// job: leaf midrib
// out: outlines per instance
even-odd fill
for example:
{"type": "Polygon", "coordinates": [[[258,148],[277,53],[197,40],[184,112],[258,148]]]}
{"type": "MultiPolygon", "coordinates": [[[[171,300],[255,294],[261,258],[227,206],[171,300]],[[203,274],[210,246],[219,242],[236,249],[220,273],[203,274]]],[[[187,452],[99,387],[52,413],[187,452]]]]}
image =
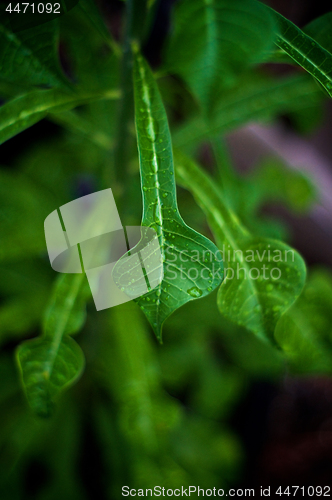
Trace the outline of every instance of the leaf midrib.
{"type": "MultiPolygon", "coordinates": [[[[143,100],[145,101],[149,124],[149,130],[153,131],[153,136],[151,136],[155,139],[151,141],[153,156],[152,163],[155,168],[152,169],[155,183],[156,196],[158,209],[158,218],[161,222],[160,239],[160,244],[162,257],[164,262],[165,256],[164,248],[165,244],[165,240],[163,232],[164,221],[160,199],[160,192],[159,171],[159,167],[156,146],[155,138],[157,137],[157,131],[154,126],[154,123],[151,112],[151,99],[148,86],[146,82],[144,68],[142,64],[139,64],[139,68],[140,76],[142,80],[142,86],[144,95],[143,100]]],[[[144,221],[144,215],[143,218],[144,221]]]]}

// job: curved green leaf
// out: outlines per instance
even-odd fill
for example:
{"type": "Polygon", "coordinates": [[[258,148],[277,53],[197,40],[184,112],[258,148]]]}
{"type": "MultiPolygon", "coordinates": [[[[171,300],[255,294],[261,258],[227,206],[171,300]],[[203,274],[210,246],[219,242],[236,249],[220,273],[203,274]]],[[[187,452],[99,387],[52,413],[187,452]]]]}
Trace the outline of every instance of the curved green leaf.
{"type": "Polygon", "coordinates": [[[318,80],[332,98],[332,55],[316,41],[300,29],[290,21],[271,9],[278,24],[277,36],[275,44],[287,54],[296,62],[318,80]]]}
{"type": "Polygon", "coordinates": [[[56,283],[53,295],[45,316],[42,336],[22,343],[17,350],[17,359],[21,373],[22,382],[30,405],[33,411],[41,416],[49,416],[52,412],[55,400],[64,389],[76,381],[82,373],[84,366],[84,356],[79,346],[69,335],[78,331],[84,323],[86,315],[85,310],[85,303],[89,288],[85,281],[85,274],[65,274],[60,276],[56,283]]]}
{"type": "Polygon", "coordinates": [[[34,86],[38,85],[57,86],[68,88],[70,84],[63,74],[57,56],[56,44],[57,38],[57,24],[55,20],[14,34],[9,27],[0,20],[0,79],[14,83],[22,83],[34,86]]]}
{"type": "Polygon", "coordinates": [[[49,89],[51,90],[42,90],[34,91],[11,100],[0,107],[0,144],[21,132],[47,116],[47,114],[73,108],[81,104],[95,100],[106,98],[118,98],[119,92],[110,90],[104,94],[99,93],[93,94],[67,93],[61,92],[57,90],[49,89]]]}
{"type": "Polygon", "coordinates": [[[237,217],[226,207],[216,184],[192,161],[181,154],[176,154],[176,167],[180,182],[186,186],[194,195],[206,214],[219,246],[223,250],[224,260],[227,264],[226,277],[218,292],[218,305],[221,313],[229,319],[247,328],[263,339],[268,339],[274,342],[274,332],[276,324],[281,316],[293,303],[300,294],[304,285],[306,273],[305,265],[299,254],[282,242],[270,239],[253,237],[241,224],[237,217]]]}
{"type": "Polygon", "coordinates": [[[159,340],[161,340],[162,324],[170,314],[188,301],[207,295],[220,284],[223,278],[223,266],[216,256],[217,248],[212,242],[186,225],[180,215],[177,207],[173,160],[171,141],[167,118],[158,89],[151,71],[141,55],[136,54],[134,64],[134,80],[136,125],[143,199],[143,210],[142,225],[154,228],[158,236],[163,262],[164,275],[161,285],[136,301],[149,320],[159,340]]]}
{"type": "Polygon", "coordinates": [[[213,94],[234,84],[238,75],[250,65],[260,60],[272,45],[274,37],[274,24],[272,16],[260,3],[249,0],[235,0],[231,2],[224,0],[182,0],[176,8],[174,21],[175,29],[166,54],[166,65],[169,70],[182,76],[205,107],[210,106],[213,94]]]}

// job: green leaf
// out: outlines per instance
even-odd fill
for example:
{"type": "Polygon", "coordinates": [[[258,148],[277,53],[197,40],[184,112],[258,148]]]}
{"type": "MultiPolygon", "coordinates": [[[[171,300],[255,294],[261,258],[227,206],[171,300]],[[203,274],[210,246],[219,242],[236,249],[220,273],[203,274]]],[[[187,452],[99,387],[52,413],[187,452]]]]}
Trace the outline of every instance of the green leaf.
{"type": "Polygon", "coordinates": [[[218,292],[218,305],[221,313],[227,318],[252,331],[261,338],[274,342],[274,332],[276,324],[281,316],[293,303],[300,294],[304,284],[306,272],[305,265],[299,254],[282,242],[270,239],[253,237],[242,225],[236,215],[225,206],[221,193],[216,185],[193,161],[181,154],[176,154],[176,161],[177,173],[181,183],[185,185],[194,195],[206,214],[219,246],[222,250],[224,259],[227,264],[227,272],[225,266],[225,279],[218,292]]]}
{"type": "Polygon", "coordinates": [[[166,56],[166,66],[169,71],[174,72],[182,76],[205,108],[210,106],[213,95],[221,90],[234,85],[237,78],[248,66],[261,60],[263,56],[272,46],[274,35],[274,24],[272,16],[260,3],[249,0],[235,0],[231,2],[224,0],[182,0],[175,9],[175,29],[170,41],[166,56]]]}
{"type": "Polygon", "coordinates": [[[40,416],[47,417],[52,414],[54,407],[54,398],[69,385],[73,383],[79,377],[83,370],[84,366],[84,356],[78,344],[70,337],[66,337],[60,344],[54,345],[50,339],[39,338],[27,341],[21,345],[17,353],[18,359],[22,373],[22,379],[29,403],[33,411],[40,416]]]}
{"type": "Polygon", "coordinates": [[[118,92],[110,90],[104,94],[98,93],[92,94],[64,93],[57,90],[49,89],[51,90],[42,90],[34,91],[16,98],[8,102],[0,107],[0,144],[11,138],[44,118],[50,113],[54,113],[75,107],[86,102],[97,99],[110,98],[118,97],[118,92]]]}
{"type": "Polygon", "coordinates": [[[286,112],[293,111],[318,102],[321,100],[322,93],[314,81],[306,75],[288,77],[282,79],[270,80],[253,74],[253,78],[245,78],[240,85],[228,91],[224,92],[216,104],[213,115],[208,123],[201,117],[196,117],[181,126],[174,132],[173,141],[177,147],[187,147],[191,145],[197,145],[198,142],[221,133],[229,132],[251,121],[264,121],[286,112]]]}
{"type": "Polygon", "coordinates": [[[321,45],[325,49],[331,53],[332,53],[332,11],[326,14],[315,19],[303,28],[303,31],[321,45]]]}
{"type": "Polygon", "coordinates": [[[273,12],[278,25],[277,36],[275,44],[293,59],[297,63],[307,71],[320,82],[330,96],[332,98],[332,56],[330,52],[324,48],[316,41],[305,33],[294,24],[278,13],[269,9],[273,12]]]}
{"type": "Polygon", "coordinates": [[[286,353],[292,370],[299,373],[310,373],[314,372],[327,373],[331,372],[332,350],[332,332],[331,323],[332,317],[331,313],[332,309],[332,278],[331,274],[327,269],[317,268],[312,271],[309,276],[305,287],[300,297],[284,316],[278,322],[275,335],[277,341],[286,353]]]}
{"type": "Polygon", "coordinates": [[[56,282],[53,295],[45,316],[42,336],[22,343],[17,350],[17,359],[21,373],[22,381],[30,406],[35,413],[41,416],[49,416],[52,412],[55,400],[64,389],[75,382],[82,373],[84,366],[84,356],[79,346],[69,335],[78,331],[84,323],[86,315],[85,304],[89,289],[85,280],[85,274],[62,274],[56,282]]]}
{"type": "Polygon", "coordinates": [[[62,73],[56,53],[57,27],[56,21],[52,21],[35,27],[15,33],[0,20],[0,79],[14,83],[20,83],[23,81],[25,85],[35,86],[39,86],[43,85],[70,88],[71,85],[62,73]]]}
{"type": "Polygon", "coordinates": [[[217,248],[212,242],[186,225],[180,215],[177,206],[171,139],[166,115],[156,83],[148,66],[140,55],[136,54],[134,62],[134,83],[136,124],[143,203],[142,225],[153,228],[157,233],[162,255],[164,275],[162,283],[156,288],[136,301],[146,315],[154,330],[158,339],[161,340],[162,324],[170,314],[188,301],[207,295],[220,284],[223,278],[223,267],[221,262],[216,259],[217,248]]]}

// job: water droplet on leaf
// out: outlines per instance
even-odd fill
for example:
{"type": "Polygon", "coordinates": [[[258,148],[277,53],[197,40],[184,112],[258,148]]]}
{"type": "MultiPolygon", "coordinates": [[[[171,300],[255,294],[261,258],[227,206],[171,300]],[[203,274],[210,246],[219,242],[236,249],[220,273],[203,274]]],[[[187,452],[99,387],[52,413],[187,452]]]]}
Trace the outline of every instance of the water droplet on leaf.
{"type": "Polygon", "coordinates": [[[197,287],[193,287],[189,289],[188,288],[187,293],[191,296],[197,298],[202,296],[203,292],[197,287]]]}

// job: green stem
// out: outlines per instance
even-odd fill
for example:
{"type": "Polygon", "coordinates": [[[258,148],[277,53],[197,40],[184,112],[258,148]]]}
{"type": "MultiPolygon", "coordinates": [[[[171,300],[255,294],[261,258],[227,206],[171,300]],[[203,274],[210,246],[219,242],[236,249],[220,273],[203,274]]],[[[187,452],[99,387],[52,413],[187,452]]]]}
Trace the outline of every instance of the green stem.
{"type": "Polygon", "coordinates": [[[216,164],[217,169],[218,177],[224,189],[227,190],[227,186],[230,180],[235,178],[232,162],[225,139],[221,136],[213,138],[210,140],[216,164]]]}
{"type": "Polygon", "coordinates": [[[126,5],[126,21],[125,34],[123,42],[123,52],[121,70],[121,81],[122,97],[119,104],[117,124],[117,130],[114,155],[114,162],[118,185],[123,187],[127,178],[128,150],[130,135],[129,126],[133,113],[133,97],[132,70],[133,62],[131,45],[134,40],[139,41],[143,32],[147,0],[127,0],[126,5]]]}

